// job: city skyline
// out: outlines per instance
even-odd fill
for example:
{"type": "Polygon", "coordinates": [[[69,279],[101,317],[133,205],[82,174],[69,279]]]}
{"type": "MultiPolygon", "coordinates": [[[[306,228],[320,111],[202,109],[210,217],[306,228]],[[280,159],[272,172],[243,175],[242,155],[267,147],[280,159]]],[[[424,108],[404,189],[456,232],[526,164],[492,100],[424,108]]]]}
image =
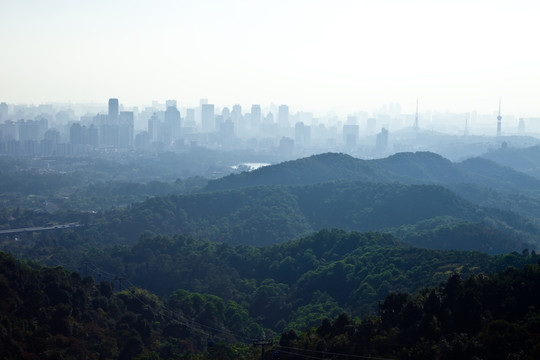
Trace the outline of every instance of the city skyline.
{"type": "Polygon", "coordinates": [[[333,111],[343,116],[361,110],[374,111],[385,103],[400,102],[404,113],[414,113],[416,99],[420,99],[420,112],[437,111],[493,113],[498,110],[498,99],[502,99],[502,117],[509,113],[524,117],[540,115],[540,75],[538,51],[534,48],[535,34],[540,33],[540,25],[535,18],[535,2],[476,1],[430,2],[417,0],[404,3],[398,1],[358,2],[297,1],[293,2],[203,1],[111,2],[19,1],[5,0],[0,5],[3,20],[0,24],[0,32],[6,35],[0,65],[0,101],[16,104],[63,103],[101,103],[103,98],[118,97],[125,106],[140,106],[154,99],[178,99],[180,107],[195,107],[200,98],[208,98],[218,107],[231,106],[239,101],[246,110],[251,104],[287,104],[293,109],[323,114],[333,111]]]}

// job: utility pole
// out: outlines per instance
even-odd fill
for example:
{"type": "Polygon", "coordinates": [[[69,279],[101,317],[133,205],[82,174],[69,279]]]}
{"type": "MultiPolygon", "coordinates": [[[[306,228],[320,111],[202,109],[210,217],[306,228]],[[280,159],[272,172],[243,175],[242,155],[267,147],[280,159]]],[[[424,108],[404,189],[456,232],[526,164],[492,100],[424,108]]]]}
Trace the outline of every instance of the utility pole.
{"type": "Polygon", "coordinates": [[[264,356],[264,346],[267,345],[271,345],[273,344],[271,340],[264,340],[260,339],[262,340],[254,340],[253,342],[253,346],[261,346],[261,360],[263,360],[264,356]]]}

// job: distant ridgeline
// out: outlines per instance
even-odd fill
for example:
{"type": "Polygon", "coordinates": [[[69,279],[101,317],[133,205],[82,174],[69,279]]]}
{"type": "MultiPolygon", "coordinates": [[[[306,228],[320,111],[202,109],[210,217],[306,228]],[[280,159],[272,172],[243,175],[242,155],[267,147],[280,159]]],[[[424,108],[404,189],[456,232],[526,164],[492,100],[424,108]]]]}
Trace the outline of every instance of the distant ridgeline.
{"type": "MultiPolygon", "coordinates": [[[[172,235],[181,234],[233,244],[270,245],[294,239],[325,228],[341,228],[346,230],[391,232],[400,239],[415,245],[440,249],[480,250],[493,254],[539,248],[540,240],[540,180],[482,158],[471,159],[455,164],[433,152],[398,153],[385,159],[361,160],[347,155],[328,153],[265,167],[252,171],[229,176],[209,182],[204,191],[200,190],[207,180],[189,179],[169,184],[155,182],[142,185],[116,182],[85,185],[84,189],[74,192],[64,207],[73,207],[75,203],[90,209],[99,202],[102,206],[127,202],[132,205],[106,211],[77,213],[61,211],[54,214],[38,213],[22,209],[0,209],[0,226],[21,228],[43,223],[57,223],[79,221],[90,226],[79,230],[99,243],[134,244],[143,232],[172,235]],[[160,194],[138,203],[134,201],[160,194]],[[178,195],[163,195],[171,191],[178,195]]],[[[14,193],[6,196],[14,199],[22,196],[14,193]]],[[[42,198],[48,194],[43,188],[42,198]]]]}
{"type": "Polygon", "coordinates": [[[507,167],[503,167],[490,160],[479,158],[468,159],[460,163],[455,163],[437,154],[429,152],[419,152],[413,153],[403,152],[382,159],[368,160],[361,160],[345,154],[327,153],[260,168],[254,171],[237,174],[232,174],[210,182],[205,189],[209,191],[222,190],[262,185],[302,185],[341,180],[348,180],[379,183],[384,182],[397,182],[407,184],[447,184],[470,183],[508,191],[539,190],[540,180],[507,167]]]}
{"type": "Polygon", "coordinates": [[[107,213],[103,223],[92,227],[87,233],[107,243],[134,243],[142,232],[172,234],[183,234],[232,244],[269,245],[291,240],[324,228],[336,228],[361,231],[391,231],[412,244],[441,249],[457,249],[478,250],[490,253],[500,253],[538,248],[540,229],[533,220],[507,210],[481,207],[466,200],[455,193],[439,185],[406,185],[395,183],[341,182],[288,186],[263,186],[188,195],[175,195],[153,198],[141,203],[132,205],[129,210],[107,213]]]}
{"type": "Polygon", "coordinates": [[[269,245],[283,242],[326,228],[339,228],[347,230],[391,232],[411,244],[440,249],[455,249],[478,250],[494,254],[528,249],[538,249],[540,242],[540,180],[480,158],[454,163],[433,153],[402,153],[383,159],[365,161],[342,154],[323,154],[225,177],[209,183],[203,193],[154,197],[125,209],[108,212],[102,217],[94,216],[93,225],[86,233],[105,243],[133,244],[142,233],[183,234],[232,244],[269,245]]]}

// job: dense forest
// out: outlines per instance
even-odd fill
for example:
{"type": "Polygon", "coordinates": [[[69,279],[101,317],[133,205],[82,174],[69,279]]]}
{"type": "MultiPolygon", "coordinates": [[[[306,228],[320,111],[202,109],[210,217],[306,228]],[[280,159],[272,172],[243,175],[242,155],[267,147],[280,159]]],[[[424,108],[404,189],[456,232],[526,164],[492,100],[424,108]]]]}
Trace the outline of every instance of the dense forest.
{"type": "Polygon", "coordinates": [[[216,354],[222,353],[236,359],[246,358],[253,351],[239,340],[256,339],[263,335],[262,330],[239,305],[231,301],[224,302],[218,297],[179,290],[164,299],[143,289],[131,287],[125,290],[114,292],[114,283],[106,282],[95,283],[92,277],[82,277],[77,273],[70,273],[60,268],[42,268],[33,263],[20,262],[0,251],[0,357],[7,360],[30,359],[148,359],[191,358],[190,354],[207,350],[196,358],[205,359],[215,359],[216,354]],[[239,343],[236,347],[228,343],[239,343]],[[219,344],[226,341],[225,346],[219,344]]]}
{"type": "Polygon", "coordinates": [[[274,355],[281,359],[315,358],[334,359],[360,358],[391,359],[538,359],[540,354],[540,265],[526,265],[523,269],[511,268],[489,276],[475,275],[465,278],[455,274],[437,287],[423,289],[414,294],[400,293],[389,294],[381,303],[378,316],[372,316],[357,320],[343,314],[333,321],[323,320],[319,326],[300,333],[290,331],[283,334],[278,345],[274,349],[274,355]]]}
{"type": "MultiPolygon", "coordinates": [[[[341,180],[377,183],[428,184],[436,184],[449,188],[467,200],[478,205],[514,211],[524,216],[540,219],[540,178],[527,175],[508,166],[503,166],[485,158],[474,158],[457,163],[453,163],[437,154],[426,152],[399,153],[383,159],[367,160],[357,159],[345,154],[327,153],[287,162],[249,172],[228,175],[210,182],[205,188],[209,191],[232,189],[264,185],[304,185],[341,180]]],[[[529,159],[529,165],[537,160],[529,159]]]]}
{"type": "Polygon", "coordinates": [[[414,292],[426,285],[436,285],[455,272],[465,276],[502,270],[510,266],[518,267],[537,262],[540,257],[533,251],[491,256],[484,253],[467,251],[445,251],[417,248],[400,242],[390,234],[346,232],[342,230],[323,230],[301,239],[267,247],[235,246],[182,236],[144,235],[132,246],[116,246],[98,248],[71,231],[58,238],[40,237],[24,246],[21,241],[12,243],[9,252],[53,266],[60,265],[103,280],[114,281],[120,274],[136,285],[162,296],[167,296],[179,289],[218,296],[226,301],[231,300],[243,306],[250,315],[266,328],[277,332],[287,328],[301,329],[311,326],[328,314],[338,314],[345,311],[354,316],[376,313],[378,301],[392,291],[414,292]]]}
{"type": "MultiPolygon", "coordinates": [[[[37,163],[24,159],[14,159],[0,157],[0,199],[1,209],[5,212],[12,212],[16,209],[30,209],[50,214],[72,212],[106,211],[116,207],[123,207],[135,202],[143,201],[149,197],[192,192],[201,188],[206,184],[208,180],[197,176],[166,182],[162,180],[154,180],[142,182],[134,181],[133,172],[138,173],[143,170],[135,170],[128,166],[110,163],[102,159],[92,159],[86,158],[69,161],[65,159],[55,159],[43,160],[37,163]]],[[[61,218],[60,215],[52,218],[61,218]]],[[[3,220],[0,225],[4,224],[3,220]]]]}
{"type": "Polygon", "coordinates": [[[361,231],[393,231],[400,236],[406,236],[411,243],[422,244],[423,240],[415,240],[416,232],[406,231],[414,229],[441,231],[440,226],[464,223],[478,224],[494,235],[489,246],[487,240],[476,233],[466,232],[461,233],[462,242],[456,241],[440,247],[433,241],[432,246],[436,248],[461,249],[460,244],[467,245],[466,249],[480,250],[495,253],[518,251],[528,247],[535,248],[539,242],[540,227],[534,221],[507,210],[485,208],[472,204],[444,187],[436,185],[406,185],[394,183],[370,183],[341,181],[313,185],[293,186],[268,186],[186,195],[174,195],[153,198],[125,209],[107,213],[105,218],[95,218],[95,224],[87,231],[104,242],[133,243],[142,232],[188,235],[232,244],[269,245],[293,239],[324,228],[336,228],[361,231]]]}
{"type": "MultiPolygon", "coordinates": [[[[96,285],[93,279],[58,268],[42,268],[33,263],[21,262],[0,252],[0,355],[4,359],[165,359],[174,358],[197,359],[258,359],[257,349],[246,344],[264,335],[261,328],[252,321],[242,307],[232,301],[225,302],[218,297],[178,290],[165,299],[135,287],[114,292],[112,283],[102,281],[96,285]]],[[[421,289],[413,294],[393,291],[381,301],[376,314],[358,319],[344,313],[331,319],[327,316],[305,331],[285,330],[274,344],[268,340],[264,359],[329,358],[370,357],[382,359],[509,359],[536,359],[540,354],[540,284],[540,265],[535,264],[519,269],[510,267],[493,275],[472,275],[464,279],[455,273],[435,287],[421,289]]]]}
{"type": "Polygon", "coordinates": [[[440,155],[428,152],[417,152],[415,153],[398,153],[383,159],[365,160],[355,158],[345,154],[329,153],[311,156],[306,158],[285,162],[276,165],[238,174],[231,174],[212,181],[207,185],[208,190],[221,190],[261,185],[302,185],[341,180],[350,180],[368,182],[398,182],[406,184],[446,184],[467,183],[480,185],[496,189],[521,191],[526,190],[538,192],[540,179],[525,174],[508,167],[499,165],[493,161],[482,158],[475,158],[466,160],[459,163],[454,163],[440,155]]]}

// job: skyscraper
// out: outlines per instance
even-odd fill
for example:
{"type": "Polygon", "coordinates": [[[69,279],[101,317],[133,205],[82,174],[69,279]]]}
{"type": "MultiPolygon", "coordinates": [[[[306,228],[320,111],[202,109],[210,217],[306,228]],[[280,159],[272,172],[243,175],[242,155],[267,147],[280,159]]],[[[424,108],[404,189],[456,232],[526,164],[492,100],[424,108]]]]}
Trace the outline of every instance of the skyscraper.
{"type": "Polygon", "coordinates": [[[181,118],[180,113],[177,108],[177,102],[174,100],[167,100],[166,103],[167,108],[164,115],[164,120],[165,124],[169,129],[173,141],[176,140],[180,137],[181,127],[181,118]]]}
{"type": "Polygon", "coordinates": [[[261,109],[260,105],[256,104],[253,104],[251,108],[251,127],[252,131],[258,131],[260,126],[261,120],[261,109]]]}
{"type": "Polygon", "coordinates": [[[284,128],[288,128],[289,126],[289,107],[286,105],[280,105],[278,109],[278,123],[279,127],[284,128]]]}
{"type": "Polygon", "coordinates": [[[344,125],[343,126],[343,137],[345,145],[349,147],[353,147],[356,146],[359,136],[359,126],[357,125],[350,124],[346,124],[344,125]]]}
{"type": "Polygon", "coordinates": [[[306,126],[303,122],[297,122],[295,126],[295,143],[302,146],[306,146],[309,145],[311,138],[311,128],[310,126],[306,126]]]}
{"type": "Polygon", "coordinates": [[[0,103],[0,121],[5,120],[7,119],[8,113],[8,106],[5,102],[1,102],[3,103],[0,103]]]}
{"type": "Polygon", "coordinates": [[[117,98],[110,98],[108,102],[108,113],[109,119],[110,121],[114,121],[118,119],[119,113],[119,103],[117,98]]]}
{"type": "Polygon", "coordinates": [[[119,115],[118,134],[118,138],[116,146],[123,148],[128,148],[133,146],[134,132],[134,113],[131,111],[122,111],[119,115]]]}
{"type": "Polygon", "coordinates": [[[201,107],[201,121],[202,131],[205,132],[211,132],[215,131],[214,105],[212,104],[202,104],[201,107]]]}
{"type": "Polygon", "coordinates": [[[380,133],[377,134],[376,139],[376,151],[378,152],[382,152],[386,150],[388,146],[388,131],[386,128],[382,128],[380,133]]]}
{"type": "Polygon", "coordinates": [[[235,104],[232,109],[231,114],[231,119],[234,125],[234,129],[236,134],[243,137],[243,136],[247,136],[247,127],[244,121],[244,119],[241,106],[239,104],[235,104]]]}

